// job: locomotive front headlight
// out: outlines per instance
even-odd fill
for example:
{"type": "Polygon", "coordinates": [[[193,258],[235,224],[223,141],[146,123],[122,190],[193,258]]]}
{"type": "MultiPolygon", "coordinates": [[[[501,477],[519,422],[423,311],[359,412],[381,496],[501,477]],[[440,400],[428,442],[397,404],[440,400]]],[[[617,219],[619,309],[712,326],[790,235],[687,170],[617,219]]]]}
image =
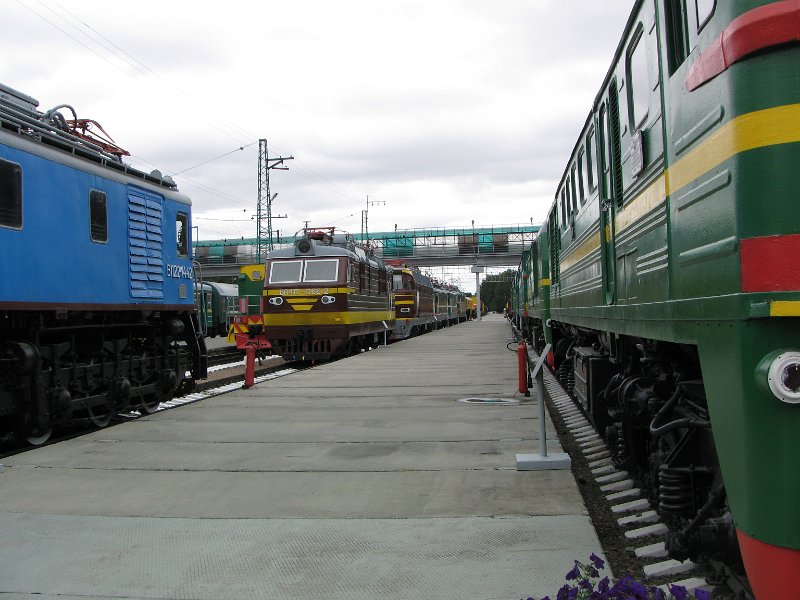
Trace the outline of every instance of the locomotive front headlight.
{"type": "Polygon", "coordinates": [[[280,296],[276,296],[269,299],[269,303],[275,306],[280,306],[284,303],[284,299],[280,296]]]}
{"type": "Polygon", "coordinates": [[[763,384],[765,379],[770,392],[778,399],[789,404],[800,404],[800,351],[781,350],[765,357],[756,369],[758,379],[763,384]]]}
{"type": "Polygon", "coordinates": [[[323,304],[330,304],[334,303],[337,299],[333,296],[326,295],[322,296],[321,300],[323,304]]]}

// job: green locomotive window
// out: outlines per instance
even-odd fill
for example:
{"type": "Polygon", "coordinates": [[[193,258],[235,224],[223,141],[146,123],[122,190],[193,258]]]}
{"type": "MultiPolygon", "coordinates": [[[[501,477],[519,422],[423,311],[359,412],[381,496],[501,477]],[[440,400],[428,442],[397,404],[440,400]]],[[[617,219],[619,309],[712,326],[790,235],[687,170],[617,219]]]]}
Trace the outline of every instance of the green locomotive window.
{"type": "Polygon", "coordinates": [[[649,111],[650,88],[649,84],[646,41],[641,25],[628,55],[628,77],[629,109],[630,122],[632,130],[639,129],[644,122],[649,111]]]}
{"type": "Polygon", "coordinates": [[[271,263],[269,279],[269,283],[299,283],[301,280],[303,265],[303,260],[295,261],[276,261],[271,263]]]}
{"type": "Polygon", "coordinates": [[[571,194],[572,198],[572,208],[573,212],[577,212],[578,208],[578,196],[576,192],[576,186],[578,185],[576,181],[577,177],[577,168],[575,164],[573,164],[571,172],[570,185],[571,194]]]}
{"type": "Polygon", "coordinates": [[[696,11],[698,27],[698,31],[700,31],[710,19],[715,9],[716,0],[696,0],[696,11]]]}
{"type": "Polygon", "coordinates": [[[588,185],[587,192],[593,192],[597,187],[596,175],[597,155],[596,138],[594,130],[591,130],[587,137],[586,172],[586,177],[588,185]]]}
{"type": "Polygon", "coordinates": [[[603,162],[602,169],[599,170],[601,174],[599,180],[601,184],[601,193],[604,198],[608,198],[610,189],[609,185],[610,175],[610,147],[608,135],[608,111],[607,106],[603,104],[600,111],[599,122],[599,138],[598,140],[602,150],[603,162]]]}
{"type": "Polygon", "coordinates": [[[579,153],[578,168],[578,183],[581,207],[585,204],[588,193],[586,158],[585,150],[582,147],[579,153]]]}
{"type": "Polygon", "coordinates": [[[696,48],[700,32],[715,12],[716,0],[666,0],[665,9],[669,71],[671,76],[683,64],[688,56],[696,48]]]}
{"type": "Polygon", "coordinates": [[[107,204],[106,193],[92,189],[89,196],[90,212],[90,232],[91,240],[97,242],[108,242],[107,204]]]}
{"type": "Polygon", "coordinates": [[[306,260],[303,281],[308,282],[335,282],[338,278],[338,271],[339,261],[336,259],[326,259],[324,260],[306,260]]]}
{"type": "Polygon", "coordinates": [[[188,215],[184,213],[177,213],[176,220],[176,248],[178,256],[183,257],[188,257],[189,253],[188,221],[188,215]]]}
{"type": "Polygon", "coordinates": [[[0,226],[17,229],[22,229],[22,176],[21,167],[17,164],[4,160],[0,160],[0,226]]]}

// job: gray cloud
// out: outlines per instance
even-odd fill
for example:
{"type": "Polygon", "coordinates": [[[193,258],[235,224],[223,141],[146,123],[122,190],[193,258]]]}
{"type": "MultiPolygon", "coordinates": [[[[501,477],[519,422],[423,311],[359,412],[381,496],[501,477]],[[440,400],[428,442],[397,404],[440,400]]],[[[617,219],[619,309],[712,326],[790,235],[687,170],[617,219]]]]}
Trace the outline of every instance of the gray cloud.
{"type": "MultiPolygon", "coordinates": [[[[135,7],[93,0],[61,0],[57,2],[157,74],[137,70],[115,53],[89,42],[45,10],[41,4],[60,10],[51,0],[21,0],[6,7],[0,53],[3,82],[40,99],[45,107],[68,101],[85,117],[95,118],[148,169],[154,163],[166,174],[199,164],[266,136],[273,154],[295,154],[290,170],[273,173],[273,191],[279,192],[275,210],[291,214],[280,228],[293,231],[306,219],[358,225],[367,196],[388,202],[369,213],[375,227],[409,227],[480,222],[523,222],[543,218],[551,195],[606,71],[633,2],[629,0],[552,0],[487,2],[446,0],[435,3],[411,0],[391,4],[369,0],[307,1],[300,3],[228,3],[208,12],[195,2],[142,0],[135,7]],[[27,5],[79,37],[91,51],[23,7],[27,5]]],[[[196,216],[220,221],[201,221],[201,234],[235,237],[255,231],[245,219],[254,213],[257,182],[257,145],[189,171],[177,180],[193,198],[196,216]]]]}

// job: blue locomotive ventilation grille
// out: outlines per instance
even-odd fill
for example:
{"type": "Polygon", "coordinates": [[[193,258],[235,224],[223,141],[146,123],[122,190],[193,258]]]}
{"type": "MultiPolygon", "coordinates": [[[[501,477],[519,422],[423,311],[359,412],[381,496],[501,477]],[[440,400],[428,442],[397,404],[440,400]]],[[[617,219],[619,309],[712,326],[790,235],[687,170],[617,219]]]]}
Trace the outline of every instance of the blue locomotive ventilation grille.
{"type": "Polygon", "coordinates": [[[134,192],[129,192],[128,200],[129,236],[129,258],[130,294],[132,298],[149,299],[164,299],[164,275],[162,228],[163,214],[161,198],[138,190],[134,192]]]}

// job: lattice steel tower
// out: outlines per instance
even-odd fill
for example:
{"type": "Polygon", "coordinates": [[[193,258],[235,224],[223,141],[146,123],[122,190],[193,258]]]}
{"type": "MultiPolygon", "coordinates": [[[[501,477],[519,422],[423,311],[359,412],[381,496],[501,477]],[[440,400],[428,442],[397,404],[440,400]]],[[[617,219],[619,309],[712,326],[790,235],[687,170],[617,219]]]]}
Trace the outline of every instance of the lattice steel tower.
{"type": "Polygon", "coordinates": [[[267,139],[259,139],[258,177],[258,193],[256,221],[257,226],[256,237],[256,260],[259,264],[265,261],[267,252],[273,249],[272,208],[272,201],[277,194],[271,195],[270,190],[269,171],[273,169],[288,170],[287,166],[282,166],[285,160],[292,160],[294,156],[269,158],[267,139]]]}

